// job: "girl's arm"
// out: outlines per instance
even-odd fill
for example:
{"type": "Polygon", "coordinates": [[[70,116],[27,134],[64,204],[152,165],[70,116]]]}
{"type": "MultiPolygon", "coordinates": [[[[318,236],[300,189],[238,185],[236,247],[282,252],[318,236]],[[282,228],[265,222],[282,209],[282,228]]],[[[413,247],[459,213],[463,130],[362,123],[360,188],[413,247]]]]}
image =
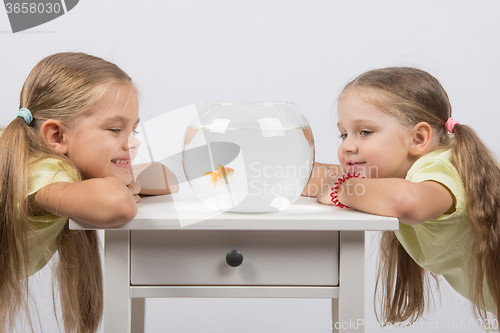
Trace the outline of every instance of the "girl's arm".
{"type": "Polygon", "coordinates": [[[73,183],[65,182],[56,183],[45,186],[36,193],[34,197],[35,203],[45,210],[58,216],[65,216],[100,227],[112,227],[121,225],[133,219],[137,213],[138,207],[131,190],[119,180],[111,177],[105,178],[96,178],[73,183]]]}
{"type": "MultiPolygon", "coordinates": [[[[413,183],[404,179],[394,178],[351,178],[342,184],[338,191],[338,198],[340,202],[352,208],[372,214],[396,217],[404,224],[412,225],[421,223],[436,217],[453,209],[454,202],[451,193],[442,185],[433,181],[426,181],[419,183],[413,183]]],[[[317,200],[323,203],[331,203],[331,190],[323,192],[317,200]]]]}
{"type": "Polygon", "coordinates": [[[303,196],[316,197],[320,194],[325,186],[329,184],[328,170],[332,170],[337,173],[341,173],[341,165],[326,164],[317,162],[314,162],[312,173],[310,178],[304,190],[301,195],[303,196]]]}

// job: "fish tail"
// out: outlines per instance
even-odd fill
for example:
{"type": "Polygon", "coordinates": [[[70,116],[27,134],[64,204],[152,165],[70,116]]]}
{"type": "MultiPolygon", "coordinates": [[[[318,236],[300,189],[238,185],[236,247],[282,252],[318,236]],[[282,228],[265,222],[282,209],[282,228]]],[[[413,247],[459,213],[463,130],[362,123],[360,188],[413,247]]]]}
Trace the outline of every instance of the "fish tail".
{"type": "Polygon", "coordinates": [[[214,189],[217,184],[218,179],[218,175],[216,173],[212,172],[207,172],[203,175],[205,176],[207,175],[211,177],[210,184],[212,185],[212,189],[213,187],[214,189]]]}

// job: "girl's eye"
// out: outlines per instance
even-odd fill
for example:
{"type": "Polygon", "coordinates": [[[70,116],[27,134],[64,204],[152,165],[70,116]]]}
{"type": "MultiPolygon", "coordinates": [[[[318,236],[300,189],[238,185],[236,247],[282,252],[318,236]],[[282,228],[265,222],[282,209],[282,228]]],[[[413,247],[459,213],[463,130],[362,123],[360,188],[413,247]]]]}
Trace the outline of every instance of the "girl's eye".
{"type": "Polygon", "coordinates": [[[345,140],[347,137],[347,133],[341,133],[339,137],[343,140],[345,140]]]}
{"type": "Polygon", "coordinates": [[[370,136],[368,135],[372,134],[372,132],[367,130],[364,130],[360,131],[361,136],[370,136]]]}
{"type": "Polygon", "coordinates": [[[122,129],[112,128],[108,130],[118,134],[119,132],[120,134],[121,130],[122,129]]]}
{"type": "Polygon", "coordinates": [[[136,129],[134,129],[133,132],[134,135],[137,135],[141,133],[136,129]]]}

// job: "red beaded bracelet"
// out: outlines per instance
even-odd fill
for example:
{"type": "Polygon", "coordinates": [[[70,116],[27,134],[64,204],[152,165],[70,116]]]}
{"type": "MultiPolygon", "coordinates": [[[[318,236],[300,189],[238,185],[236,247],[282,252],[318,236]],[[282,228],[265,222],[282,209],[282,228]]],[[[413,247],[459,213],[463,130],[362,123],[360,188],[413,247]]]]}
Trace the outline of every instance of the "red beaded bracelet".
{"type": "Polygon", "coordinates": [[[343,175],[343,176],[338,178],[333,187],[332,186],[331,200],[334,205],[334,206],[342,208],[349,208],[349,207],[343,204],[338,200],[337,196],[337,192],[341,184],[345,182],[347,180],[351,178],[365,178],[361,176],[360,177],[360,173],[356,174],[355,171],[352,175],[349,171],[348,173],[343,175]]]}

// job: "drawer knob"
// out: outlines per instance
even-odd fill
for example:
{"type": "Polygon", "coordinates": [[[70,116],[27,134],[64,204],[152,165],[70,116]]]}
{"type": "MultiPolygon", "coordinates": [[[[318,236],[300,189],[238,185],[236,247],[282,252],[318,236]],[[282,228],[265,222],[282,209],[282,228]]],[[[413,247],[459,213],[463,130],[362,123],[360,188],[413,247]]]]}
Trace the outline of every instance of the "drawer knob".
{"type": "Polygon", "coordinates": [[[243,257],[242,253],[236,250],[232,250],[226,254],[226,261],[228,265],[232,267],[236,267],[240,266],[243,261],[243,257]]]}

